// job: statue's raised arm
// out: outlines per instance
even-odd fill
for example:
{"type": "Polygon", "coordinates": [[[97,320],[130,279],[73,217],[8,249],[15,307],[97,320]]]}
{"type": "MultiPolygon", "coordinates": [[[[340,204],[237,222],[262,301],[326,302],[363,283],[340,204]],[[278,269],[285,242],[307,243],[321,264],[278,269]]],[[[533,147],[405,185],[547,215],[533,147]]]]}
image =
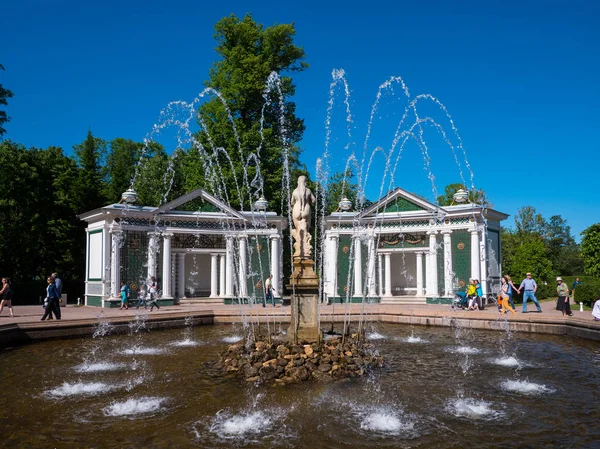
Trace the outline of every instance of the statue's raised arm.
{"type": "Polygon", "coordinates": [[[311,205],[316,204],[316,199],[311,190],[306,187],[306,176],[299,176],[296,189],[293,192],[291,198],[293,226],[292,235],[294,239],[294,257],[311,258],[312,252],[310,229],[311,217],[311,205]]]}

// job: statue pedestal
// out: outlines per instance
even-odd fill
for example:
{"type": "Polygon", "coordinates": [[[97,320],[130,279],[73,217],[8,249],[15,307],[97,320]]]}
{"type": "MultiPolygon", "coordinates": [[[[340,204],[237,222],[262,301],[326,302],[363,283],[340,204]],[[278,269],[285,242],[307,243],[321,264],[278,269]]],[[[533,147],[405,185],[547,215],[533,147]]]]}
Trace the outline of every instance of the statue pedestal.
{"type": "Polygon", "coordinates": [[[288,332],[288,336],[289,340],[295,343],[304,340],[308,342],[316,342],[321,340],[321,332],[318,325],[318,309],[319,287],[319,280],[317,275],[313,269],[314,262],[310,259],[294,257],[294,271],[290,280],[290,285],[286,286],[292,291],[291,300],[291,322],[288,332]]]}

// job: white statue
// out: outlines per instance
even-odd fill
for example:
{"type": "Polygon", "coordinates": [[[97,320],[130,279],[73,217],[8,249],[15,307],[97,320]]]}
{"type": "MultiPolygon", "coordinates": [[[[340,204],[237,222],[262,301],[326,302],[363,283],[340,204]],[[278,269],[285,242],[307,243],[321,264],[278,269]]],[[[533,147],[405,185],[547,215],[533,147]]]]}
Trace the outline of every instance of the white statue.
{"type": "Polygon", "coordinates": [[[310,189],[306,187],[306,176],[299,176],[297,186],[293,192],[291,198],[293,226],[292,235],[294,239],[294,257],[311,258],[312,254],[312,247],[311,242],[312,238],[310,234],[311,210],[311,204],[315,204],[316,200],[310,189]]]}

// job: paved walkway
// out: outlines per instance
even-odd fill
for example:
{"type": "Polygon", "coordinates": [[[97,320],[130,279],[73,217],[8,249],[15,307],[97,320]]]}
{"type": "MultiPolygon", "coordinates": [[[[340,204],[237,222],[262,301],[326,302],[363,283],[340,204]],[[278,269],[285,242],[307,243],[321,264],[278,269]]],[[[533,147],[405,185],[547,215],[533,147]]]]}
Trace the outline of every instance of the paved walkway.
{"type": "MultiPolygon", "coordinates": [[[[289,306],[265,307],[261,306],[205,304],[200,302],[169,306],[163,306],[158,310],[153,311],[133,308],[126,310],[69,305],[62,308],[62,320],[40,321],[44,309],[40,306],[18,306],[14,307],[15,317],[11,318],[6,308],[0,316],[0,328],[7,324],[50,326],[67,326],[98,319],[101,315],[110,321],[127,321],[140,312],[148,313],[149,319],[161,319],[210,314],[215,316],[215,321],[227,322],[230,317],[245,315],[279,318],[289,317],[291,310],[289,306]]],[[[467,311],[459,310],[453,311],[449,305],[385,305],[377,304],[364,307],[360,304],[342,305],[322,305],[321,314],[323,321],[329,321],[328,317],[342,318],[346,314],[357,315],[364,313],[371,315],[388,315],[430,317],[434,318],[447,317],[467,318],[481,320],[498,320],[501,316],[495,307],[489,307],[482,311],[467,311]]],[[[572,317],[563,317],[560,311],[555,310],[555,301],[542,301],[543,313],[537,313],[533,305],[527,314],[520,313],[521,306],[517,314],[508,314],[508,320],[517,322],[554,323],[577,322],[600,330],[600,322],[595,322],[590,311],[581,312],[574,308],[572,317]]]]}

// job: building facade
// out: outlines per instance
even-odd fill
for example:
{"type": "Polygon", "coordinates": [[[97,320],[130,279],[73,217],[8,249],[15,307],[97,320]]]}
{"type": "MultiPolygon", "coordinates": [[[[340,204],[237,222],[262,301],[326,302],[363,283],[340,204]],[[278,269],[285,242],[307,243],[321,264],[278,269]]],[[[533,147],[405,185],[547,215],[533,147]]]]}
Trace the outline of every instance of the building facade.
{"type": "Polygon", "coordinates": [[[118,307],[121,282],[129,285],[134,300],[138,288],[152,277],[157,278],[162,304],[172,304],[183,299],[190,298],[227,303],[237,299],[262,301],[264,280],[272,273],[275,297],[282,294],[282,233],[288,222],[272,212],[240,212],[228,206],[200,188],[175,200],[158,207],[138,206],[127,204],[114,204],[80,215],[81,219],[87,222],[86,237],[86,268],[85,305],[104,307],[118,307]]]}
{"type": "Polygon", "coordinates": [[[492,209],[470,204],[439,207],[397,187],[376,203],[360,212],[335,212],[326,218],[324,240],[323,282],[325,295],[332,301],[361,301],[368,298],[386,303],[426,303],[447,302],[459,290],[463,290],[471,278],[480,280],[484,293],[496,291],[499,285],[501,273],[501,252],[500,222],[509,216],[492,209]]]}

